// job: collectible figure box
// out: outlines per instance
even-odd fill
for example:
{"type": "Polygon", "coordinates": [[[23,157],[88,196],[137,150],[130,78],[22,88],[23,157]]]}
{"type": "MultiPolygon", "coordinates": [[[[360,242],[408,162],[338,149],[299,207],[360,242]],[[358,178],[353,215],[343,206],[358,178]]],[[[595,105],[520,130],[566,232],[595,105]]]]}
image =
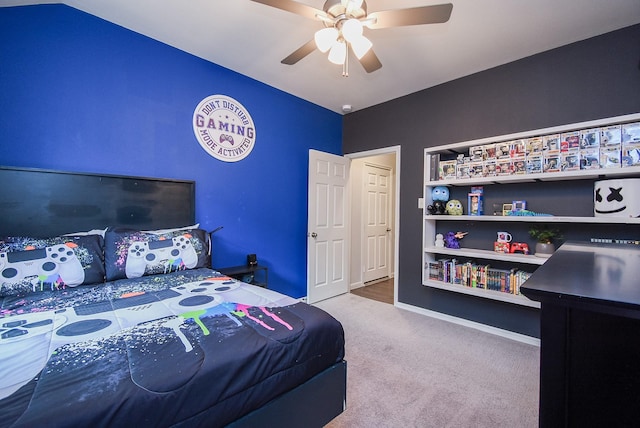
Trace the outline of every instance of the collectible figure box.
{"type": "Polygon", "coordinates": [[[468,195],[468,211],[469,215],[484,215],[484,186],[472,186],[468,195]]]}
{"type": "Polygon", "coordinates": [[[561,152],[561,168],[560,166],[561,171],[574,171],[580,169],[580,155],[579,150],[573,149],[575,150],[561,152]]]}
{"type": "Polygon", "coordinates": [[[515,174],[526,174],[526,165],[525,158],[526,157],[522,156],[521,157],[513,158],[512,161],[512,173],[515,174]]]}
{"type": "Polygon", "coordinates": [[[543,172],[556,172],[560,171],[560,157],[559,152],[555,154],[548,154],[544,156],[544,161],[543,172]]]}
{"type": "Polygon", "coordinates": [[[512,164],[511,159],[500,159],[496,161],[496,174],[500,176],[509,175],[513,174],[512,173],[512,164]]]}
{"type": "Polygon", "coordinates": [[[440,160],[440,180],[452,179],[456,177],[456,168],[457,160],[450,160],[444,161],[440,160]]]}
{"type": "Polygon", "coordinates": [[[622,142],[624,144],[640,144],[640,122],[635,122],[633,123],[625,124],[621,126],[622,142]]]}
{"type": "Polygon", "coordinates": [[[459,179],[469,178],[469,170],[470,158],[461,154],[456,157],[456,178],[459,179]]]}
{"type": "Polygon", "coordinates": [[[599,157],[600,150],[597,148],[593,148],[589,149],[580,149],[580,169],[584,170],[593,169],[600,169],[600,155],[599,157]]]}
{"type": "Polygon", "coordinates": [[[640,166],[640,122],[636,122],[622,125],[621,129],[622,135],[622,152],[621,163],[622,167],[640,166]]]}
{"type": "Polygon", "coordinates": [[[484,201],[482,193],[475,193],[472,188],[472,193],[468,193],[468,214],[474,216],[479,216],[484,214],[484,208],[483,210],[484,201]]]}
{"type": "Polygon", "coordinates": [[[484,166],[482,161],[478,161],[476,162],[471,162],[470,165],[469,170],[469,174],[470,178],[474,178],[483,177],[484,171],[483,172],[484,166]]]}
{"type": "Polygon", "coordinates": [[[605,147],[609,147],[620,148],[622,140],[621,133],[621,126],[619,125],[610,126],[601,128],[600,134],[600,142],[601,148],[605,147]]]}
{"type": "Polygon", "coordinates": [[[494,242],[494,251],[498,253],[509,253],[510,251],[510,244],[507,242],[494,242]]]}
{"type": "Polygon", "coordinates": [[[494,144],[489,144],[482,146],[483,148],[483,156],[485,161],[491,160],[495,160],[496,158],[496,145],[494,144]]]}
{"type": "Polygon", "coordinates": [[[496,158],[497,160],[508,159],[510,158],[511,142],[499,142],[501,143],[496,143],[495,148],[496,146],[496,158]]]}
{"type": "Polygon", "coordinates": [[[492,160],[488,160],[484,162],[484,173],[483,171],[484,176],[496,176],[496,161],[497,160],[493,159],[492,160]]]}
{"type": "Polygon", "coordinates": [[[510,150],[510,157],[513,159],[524,157],[526,153],[526,140],[520,139],[522,140],[516,140],[512,142],[511,141],[510,150]]]}
{"type": "Polygon", "coordinates": [[[526,164],[527,173],[530,174],[541,173],[543,169],[543,158],[542,153],[538,155],[530,155],[527,157],[526,164]]]}
{"type": "Polygon", "coordinates": [[[563,133],[561,139],[560,146],[561,152],[566,152],[579,149],[580,147],[580,131],[575,131],[573,132],[563,133]]]}
{"type": "Polygon", "coordinates": [[[600,144],[600,128],[595,129],[583,130],[580,135],[580,149],[590,149],[599,148],[600,144]]]}
{"type": "Polygon", "coordinates": [[[527,139],[526,152],[526,156],[535,156],[542,155],[543,151],[543,139],[540,137],[536,137],[527,139]]]}
{"type": "Polygon", "coordinates": [[[601,147],[600,152],[600,162],[601,168],[621,168],[621,149],[613,147],[601,147]]]}
{"type": "Polygon", "coordinates": [[[543,151],[545,156],[555,155],[559,153],[560,149],[560,134],[554,134],[548,135],[543,137],[543,151]]]}
{"type": "Polygon", "coordinates": [[[469,172],[469,163],[458,163],[456,166],[456,178],[459,179],[463,179],[468,178],[470,177],[469,172]]]}
{"type": "Polygon", "coordinates": [[[640,143],[636,144],[637,145],[627,144],[623,145],[622,156],[622,167],[640,166],[640,143]]]}
{"type": "Polygon", "coordinates": [[[470,160],[471,162],[482,161],[484,160],[483,147],[484,146],[473,146],[469,148],[469,154],[470,160]]]}

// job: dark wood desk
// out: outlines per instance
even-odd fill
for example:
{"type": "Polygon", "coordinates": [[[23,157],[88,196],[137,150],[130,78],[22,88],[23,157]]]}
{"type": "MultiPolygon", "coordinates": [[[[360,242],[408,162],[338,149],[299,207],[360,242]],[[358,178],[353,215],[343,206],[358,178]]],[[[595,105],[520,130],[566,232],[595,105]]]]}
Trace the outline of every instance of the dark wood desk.
{"type": "Polygon", "coordinates": [[[541,302],[540,423],[540,427],[637,426],[640,422],[640,247],[633,245],[623,245],[576,243],[569,242],[563,245],[521,288],[521,292],[530,299],[541,302]]]}

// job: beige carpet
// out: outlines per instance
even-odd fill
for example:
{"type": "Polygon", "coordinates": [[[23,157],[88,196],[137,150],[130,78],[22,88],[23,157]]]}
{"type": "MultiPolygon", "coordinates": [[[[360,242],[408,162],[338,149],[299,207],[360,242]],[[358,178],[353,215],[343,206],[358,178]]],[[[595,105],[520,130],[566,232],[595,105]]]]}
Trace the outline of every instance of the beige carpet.
{"type": "Polygon", "coordinates": [[[330,428],[357,427],[538,427],[539,363],[539,348],[411,312],[351,294],[345,294],[315,304],[343,323],[346,339],[346,359],[348,363],[347,410],[329,424],[330,428]]]}

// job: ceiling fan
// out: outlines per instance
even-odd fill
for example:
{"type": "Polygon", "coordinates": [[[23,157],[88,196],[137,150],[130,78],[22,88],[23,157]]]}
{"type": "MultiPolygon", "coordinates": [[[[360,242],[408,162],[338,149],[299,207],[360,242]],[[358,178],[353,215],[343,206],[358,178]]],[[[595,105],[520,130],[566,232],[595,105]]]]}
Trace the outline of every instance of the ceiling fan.
{"type": "Polygon", "coordinates": [[[333,63],[343,66],[343,76],[348,76],[348,65],[349,51],[353,52],[366,71],[370,74],[383,66],[372,48],[372,42],[363,35],[363,26],[373,29],[426,24],[443,23],[449,20],[453,7],[451,3],[444,4],[374,12],[368,15],[366,0],[326,0],[322,10],[291,0],[252,0],[252,1],[297,14],[315,20],[319,20],[324,24],[324,28],[316,32],[314,38],[303,45],[281,61],[282,64],[293,65],[317,49],[324,53],[329,52],[328,59],[333,63]]]}

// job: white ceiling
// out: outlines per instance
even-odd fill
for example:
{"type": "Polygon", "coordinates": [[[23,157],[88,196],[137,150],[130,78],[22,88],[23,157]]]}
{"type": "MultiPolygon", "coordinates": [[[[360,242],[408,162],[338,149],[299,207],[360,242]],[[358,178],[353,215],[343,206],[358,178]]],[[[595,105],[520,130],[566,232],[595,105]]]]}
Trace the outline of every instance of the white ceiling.
{"type": "MultiPolygon", "coordinates": [[[[323,27],[323,23],[247,0],[68,0],[64,2],[16,0],[0,0],[0,6],[9,6],[48,3],[63,3],[185,51],[339,113],[345,104],[352,105],[354,111],[364,108],[547,50],[631,25],[640,23],[640,0],[451,0],[454,6],[448,23],[373,30],[364,29],[384,67],[368,75],[355,59],[350,62],[349,77],[341,77],[341,67],[330,63],[324,54],[316,51],[292,66],[280,64],[281,60],[313,37],[314,32],[323,27]]],[[[367,0],[369,13],[381,10],[397,9],[444,3],[449,0],[367,0]]],[[[321,10],[325,0],[299,0],[321,10]]]]}

